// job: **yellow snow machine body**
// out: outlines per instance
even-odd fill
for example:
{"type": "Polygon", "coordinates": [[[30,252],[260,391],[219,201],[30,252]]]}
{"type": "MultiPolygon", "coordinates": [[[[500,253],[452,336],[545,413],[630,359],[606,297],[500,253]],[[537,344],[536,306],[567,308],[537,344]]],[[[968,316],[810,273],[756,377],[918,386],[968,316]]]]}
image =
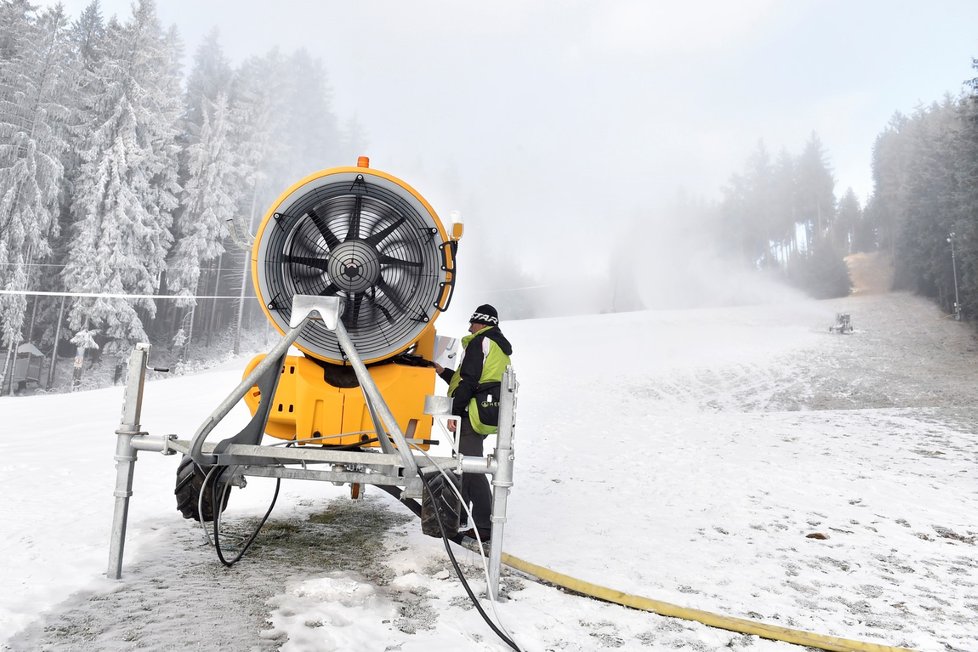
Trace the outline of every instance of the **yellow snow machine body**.
{"type": "MultiPolygon", "coordinates": [[[[357,166],[328,169],[309,176],[285,191],[268,211],[258,230],[252,252],[252,278],[260,303],[271,324],[283,335],[289,328],[291,297],[296,294],[342,297],[345,308],[340,318],[399,424],[418,446],[427,449],[432,420],[423,416],[425,397],[434,394],[435,373],[424,361],[432,359],[437,315],[448,307],[455,279],[455,253],[462,226],[456,223],[449,235],[432,207],[418,192],[396,177],[368,167],[368,160],[361,156],[357,166]]],[[[293,345],[305,355],[286,357],[265,431],[270,436],[304,445],[378,447],[369,408],[334,333],[312,321],[293,345]]],[[[244,397],[253,415],[259,406],[262,392],[256,387],[244,397]]],[[[265,356],[257,356],[245,370],[246,377],[261,361],[265,356]]]]}

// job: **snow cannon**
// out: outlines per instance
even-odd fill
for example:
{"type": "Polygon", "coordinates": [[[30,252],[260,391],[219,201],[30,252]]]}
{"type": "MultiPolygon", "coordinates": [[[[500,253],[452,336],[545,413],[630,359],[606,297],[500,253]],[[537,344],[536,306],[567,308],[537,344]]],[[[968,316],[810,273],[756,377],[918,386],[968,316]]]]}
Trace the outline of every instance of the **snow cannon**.
{"type": "MultiPolygon", "coordinates": [[[[457,247],[463,225],[454,223],[448,233],[431,205],[412,187],[392,175],[370,168],[368,158],[360,157],[357,166],[328,169],[308,176],[284,192],[269,209],[258,229],[252,251],[252,280],[263,311],[273,326],[284,335],[290,328],[294,296],[338,297],[342,306],[341,321],[402,429],[407,430],[412,420],[417,420],[412,436],[416,444],[427,449],[432,419],[419,419],[426,396],[434,394],[435,373],[426,361],[433,359],[436,318],[449,307],[455,283],[457,247]]],[[[267,435],[304,445],[379,446],[378,438],[370,436],[372,419],[352,367],[335,334],[320,321],[309,321],[293,345],[305,355],[286,358],[266,429],[267,435]]],[[[257,387],[244,398],[254,415],[262,398],[257,387]]],[[[263,354],[253,359],[244,372],[247,376],[264,358],[263,354]]]]}
{"type": "Polygon", "coordinates": [[[450,306],[456,278],[456,257],[462,224],[446,229],[428,202],[409,185],[389,174],[371,168],[365,156],[354,166],[328,169],[306,177],[284,192],[265,214],[251,252],[252,280],[264,312],[281,337],[267,353],[251,360],[238,386],[207,416],[192,437],[150,435],[139,423],[150,344],[137,343],[130,359],[122,422],[118,428],[116,495],[108,577],[120,578],[136,453],[141,450],[181,455],[174,493],[182,516],[201,522],[223,565],[232,566],[247,551],[275,506],[282,480],[311,480],[349,486],[351,498],[361,498],[364,487],[373,485],[396,498],[421,518],[423,532],[447,541],[457,537],[463,509],[459,488],[461,473],[493,475],[492,529],[488,565],[490,594],[497,595],[508,494],[513,484],[516,381],[514,370],[507,368],[499,385],[499,406],[494,451],[486,456],[461,455],[455,435],[461,417],[451,414],[452,398],[435,394],[435,370],[429,361],[454,341],[435,335],[434,320],[450,306]],[[244,488],[251,476],[276,479],[275,491],[265,516],[231,556],[222,544],[221,523],[232,488],[244,488]],[[208,440],[232,409],[244,400],[252,415],[243,428],[215,443],[208,440]]]}

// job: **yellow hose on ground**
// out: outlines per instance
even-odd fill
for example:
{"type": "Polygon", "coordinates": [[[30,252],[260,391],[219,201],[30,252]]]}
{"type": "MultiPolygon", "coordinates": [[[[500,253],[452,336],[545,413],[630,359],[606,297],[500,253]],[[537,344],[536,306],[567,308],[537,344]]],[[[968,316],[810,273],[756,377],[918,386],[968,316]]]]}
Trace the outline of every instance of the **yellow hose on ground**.
{"type": "Polygon", "coordinates": [[[908,649],[852,640],[767,624],[750,620],[724,616],[705,611],[686,608],[669,603],[629,594],[574,578],[522,560],[506,553],[502,553],[502,562],[513,568],[560,587],[605,601],[666,616],[699,622],[709,626],[779,641],[837,652],[914,652],[908,649]]]}

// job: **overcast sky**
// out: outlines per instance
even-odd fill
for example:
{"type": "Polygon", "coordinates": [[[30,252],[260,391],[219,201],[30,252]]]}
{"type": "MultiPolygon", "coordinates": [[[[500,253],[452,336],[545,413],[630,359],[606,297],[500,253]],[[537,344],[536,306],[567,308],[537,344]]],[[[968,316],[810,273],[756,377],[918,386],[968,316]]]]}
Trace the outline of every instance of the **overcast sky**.
{"type": "MultiPolygon", "coordinates": [[[[978,55],[978,1],[780,1],[506,0],[482,3],[440,0],[327,2],[224,0],[158,0],[158,12],[164,25],[176,24],[190,55],[208,29],[217,25],[226,54],[235,62],[278,45],[288,52],[303,46],[323,60],[331,79],[336,111],[342,121],[355,115],[368,132],[371,163],[408,181],[427,196],[443,216],[453,209],[481,225],[518,225],[526,239],[552,239],[558,231],[580,245],[632,217],[655,211],[680,189],[713,199],[762,138],[774,155],[782,146],[797,155],[813,130],[821,136],[835,174],[837,197],[851,185],[863,201],[871,191],[870,159],[873,140],[893,115],[962,91],[962,81],[973,76],[971,58],[978,55]]],[[[129,0],[102,0],[103,14],[129,16],[129,0]]],[[[67,0],[65,7],[75,17],[90,0],[67,0]]],[[[326,157],[322,167],[352,163],[326,157]]]]}

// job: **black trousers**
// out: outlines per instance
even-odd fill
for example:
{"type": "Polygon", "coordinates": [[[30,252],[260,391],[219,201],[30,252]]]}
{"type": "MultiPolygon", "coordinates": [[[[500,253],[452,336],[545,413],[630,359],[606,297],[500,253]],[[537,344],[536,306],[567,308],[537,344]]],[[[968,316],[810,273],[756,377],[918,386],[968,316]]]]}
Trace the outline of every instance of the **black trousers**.
{"type": "MultiPolygon", "coordinates": [[[[472,512],[474,519],[474,527],[478,530],[481,537],[486,538],[490,537],[491,527],[492,493],[487,476],[483,474],[463,473],[462,480],[461,493],[464,501],[472,506],[472,512]]],[[[483,445],[485,437],[476,432],[472,428],[467,415],[461,417],[459,440],[459,454],[470,456],[484,456],[483,445]]]]}

